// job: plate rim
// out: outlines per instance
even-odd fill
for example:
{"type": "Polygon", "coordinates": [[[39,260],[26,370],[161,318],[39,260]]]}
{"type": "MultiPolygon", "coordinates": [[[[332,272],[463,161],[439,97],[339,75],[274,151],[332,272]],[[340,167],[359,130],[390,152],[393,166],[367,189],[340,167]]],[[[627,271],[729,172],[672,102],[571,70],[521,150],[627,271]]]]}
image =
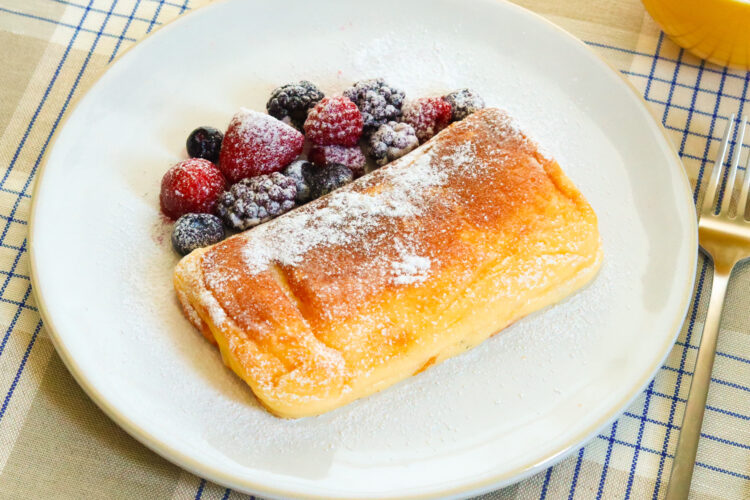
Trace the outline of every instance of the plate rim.
{"type": "MultiPolygon", "coordinates": [[[[296,491],[250,481],[238,475],[227,473],[209,464],[196,459],[172,447],[153,434],[140,427],[126,415],[108,401],[107,397],[90,383],[59,335],[46,306],[38,279],[34,238],[39,189],[50,157],[59,135],[82,101],[116,63],[145,41],[195,14],[235,0],[215,0],[208,4],[186,12],[158,27],[124,50],[94,75],[86,89],[74,98],[50,140],[49,148],[36,172],[31,198],[27,236],[31,284],[38,310],[53,346],[74,379],[92,401],[115,423],[140,443],[167,460],[197,476],[242,492],[276,498],[305,498],[321,500],[333,497],[320,493],[296,491]]],[[[672,326],[673,333],[657,363],[634,385],[634,389],[619,403],[612,406],[613,410],[573,438],[560,449],[536,461],[499,474],[432,492],[400,495],[396,498],[407,500],[483,494],[516,483],[558,463],[589,442],[601,431],[622,415],[655,376],[668,357],[679,335],[691,302],[697,273],[698,253],[698,230],[697,217],[690,217],[689,254],[694,256],[679,310],[672,326]]],[[[692,187],[682,162],[664,128],[657,121],[644,98],[631,82],[624,78],[617,69],[579,38],[541,15],[508,0],[470,0],[474,2],[490,5],[500,4],[520,15],[528,18],[572,42],[605,70],[615,73],[617,82],[625,87],[635,98],[654,134],[674,161],[668,163],[677,168],[690,214],[695,215],[692,187]]],[[[356,498],[370,498],[361,495],[356,498]]]]}

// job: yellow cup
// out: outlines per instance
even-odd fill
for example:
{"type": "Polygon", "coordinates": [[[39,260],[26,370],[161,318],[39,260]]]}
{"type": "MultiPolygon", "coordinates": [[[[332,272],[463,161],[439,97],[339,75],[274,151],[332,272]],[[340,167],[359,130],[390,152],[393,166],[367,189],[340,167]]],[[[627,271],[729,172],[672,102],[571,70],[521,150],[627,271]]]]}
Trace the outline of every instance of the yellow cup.
{"type": "Polygon", "coordinates": [[[679,45],[701,58],[720,65],[727,65],[750,70],[750,0],[641,0],[650,14],[661,26],[665,33],[679,45]]]}

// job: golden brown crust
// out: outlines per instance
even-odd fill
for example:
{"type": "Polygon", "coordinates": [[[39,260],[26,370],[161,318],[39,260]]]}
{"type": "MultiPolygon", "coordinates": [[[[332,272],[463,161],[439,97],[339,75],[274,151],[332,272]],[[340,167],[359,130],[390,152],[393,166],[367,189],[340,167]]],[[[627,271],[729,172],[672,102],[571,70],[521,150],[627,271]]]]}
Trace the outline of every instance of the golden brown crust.
{"type": "Polygon", "coordinates": [[[296,417],[321,413],[383,388],[473,346],[524,315],[563,298],[592,279],[602,259],[595,213],[554,161],[543,156],[502,111],[488,108],[456,123],[411,154],[329,195],[264,225],[183,258],[175,272],[175,286],[188,316],[191,307],[201,320],[192,322],[215,338],[227,365],[249,384],[259,399],[276,415],[296,417]]]}

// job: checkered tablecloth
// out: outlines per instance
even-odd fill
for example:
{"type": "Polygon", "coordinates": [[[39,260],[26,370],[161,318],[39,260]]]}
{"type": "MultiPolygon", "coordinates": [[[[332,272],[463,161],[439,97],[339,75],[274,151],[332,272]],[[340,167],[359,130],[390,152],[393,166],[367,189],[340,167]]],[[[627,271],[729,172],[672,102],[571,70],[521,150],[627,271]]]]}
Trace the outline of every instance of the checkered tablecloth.
{"type": "MultiPolygon", "coordinates": [[[[0,499],[53,498],[122,499],[173,498],[239,499],[242,495],[189,474],[146,449],[122,431],[87,398],[68,373],[51,345],[36,307],[29,279],[26,233],[31,189],[35,174],[70,103],[116,55],[149,32],[190,9],[200,7],[204,0],[33,0],[0,0],[0,499]]],[[[606,1],[602,0],[523,0],[519,2],[579,36],[634,84],[670,135],[691,179],[696,199],[716,154],[719,136],[730,113],[742,114],[748,101],[750,74],[705,64],[672,44],[646,14],[637,0],[606,1]]],[[[685,325],[666,365],[622,417],[585,446],[556,466],[518,484],[493,493],[485,498],[660,498],[664,496],[710,290],[711,268],[702,257],[698,264],[698,278],[685,325]]],[[[692,489],[694,498],[750,499],[750,299],[750,271],[746,265],[736,272],[730,285],[692,489]]]]}

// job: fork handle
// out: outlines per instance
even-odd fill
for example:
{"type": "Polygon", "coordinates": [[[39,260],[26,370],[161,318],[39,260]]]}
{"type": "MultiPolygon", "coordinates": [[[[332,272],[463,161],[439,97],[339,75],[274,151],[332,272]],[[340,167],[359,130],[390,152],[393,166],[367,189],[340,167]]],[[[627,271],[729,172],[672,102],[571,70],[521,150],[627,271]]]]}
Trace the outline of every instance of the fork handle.
{"type": "Polygon", "coordinates": [[[721,315],[731,270],[719,270],[715,269],[707,315],[705,322],[681,428],[673,462],[672,469],[665,500],[684,500],[688,498],[705,409],[717,344],[721,315]]]}

